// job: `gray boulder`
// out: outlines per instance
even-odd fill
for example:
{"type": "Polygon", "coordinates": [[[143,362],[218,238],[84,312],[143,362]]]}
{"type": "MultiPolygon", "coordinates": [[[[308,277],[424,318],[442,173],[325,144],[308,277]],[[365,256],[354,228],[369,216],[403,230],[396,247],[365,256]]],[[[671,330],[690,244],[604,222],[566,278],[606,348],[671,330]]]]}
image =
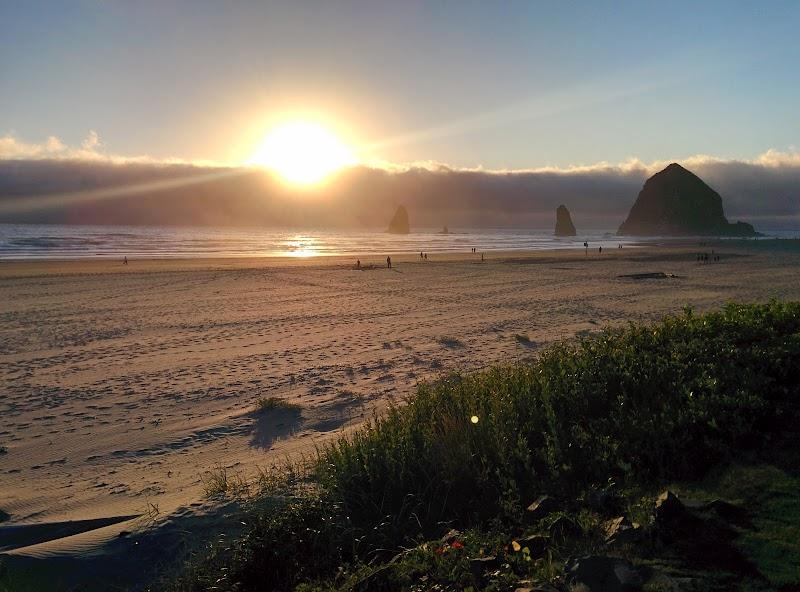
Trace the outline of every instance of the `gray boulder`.
{"type": "Polygon", "coordinates": [[[631,563],[623,559],[612,557],[590,555],[569,560],[565,567],[565,582],[568,588],[578,588],[582,586],[589,592],[634,592],[642,589],[643,577],[631,563]]]}

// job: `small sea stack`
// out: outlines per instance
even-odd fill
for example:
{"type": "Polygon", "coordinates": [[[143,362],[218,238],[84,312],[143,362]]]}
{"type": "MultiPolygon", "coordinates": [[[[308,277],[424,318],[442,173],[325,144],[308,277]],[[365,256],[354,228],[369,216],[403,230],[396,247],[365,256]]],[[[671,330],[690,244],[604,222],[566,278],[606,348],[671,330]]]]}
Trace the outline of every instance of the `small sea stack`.
{"type": "Polygon", "coordinates": [[[576,236],[576,229],[571,219],[571,216],[569,211],[565,205],[560,205],[556,210],[555,236],[576,236]]]}
{"type": "Polygon", "coordinates": [[[758,236],[752,225],[744,222],[729,223],[724,214],[721,196],[697,176],[676,163],[672,163],[664,169],[647,179],[627,218],[619,228],[617,235],[652,236],[758,236]]]}
{"type": "Polygon", "coordinates": [[[387,231],[394,234],[408,234],[410,231],[410,226],[408,213],[404,205],[399,205],[392,219],[389,224],[387,231]]]}

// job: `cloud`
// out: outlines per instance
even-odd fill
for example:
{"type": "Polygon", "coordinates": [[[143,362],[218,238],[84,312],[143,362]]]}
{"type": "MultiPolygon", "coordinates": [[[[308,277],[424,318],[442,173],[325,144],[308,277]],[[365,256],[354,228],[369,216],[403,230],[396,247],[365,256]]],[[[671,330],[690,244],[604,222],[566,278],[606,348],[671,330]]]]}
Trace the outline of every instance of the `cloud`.
{"type": "Polygon", "coordinates": [[[482,167],[461,168],[434,161],[403,163],[372,162],[338,172],[326,185],[299,193],[260,168],[232,167],[170,159],[108,155],[98,134],[91,131],[79,147],[67,146],[54,136],[38,144],[23,143],[12,135],[0,136],[0,221],[54,222],[67,221],[125,224],[184,224],[358,227],[384,227],[397,204],[406,204],[415,227],[506,227],[549,228],[553,223],[555,207],[566,203],[578,228],[615,230],[627,214],[646,178],[675,160],[695,173],[721,194],[726,215],[731,221],[748,220],[761,229],[800,229],[800,152],[769,150],[750,159],[732,159],[703,154],[648,163],[634,156],[617,163],[602,162],[586,165],[499,170],[482,167]]]}
{"type": "Polygon", "coordinates": [[[214,161],[206,160],[188,160],[175,157],[164,158],[160,159],[145,155],[122,155],[109,153],[104,150],[104,144],[98,132],[90,129],[78,147],[65,144],[58,136],[49,136],[41,143],[21,141],[12,133],[7,133],[0,137],[0,161],[7,160],[51,160],[105,162],[115,164],[138,163],[159,165],[184,164],[203,166],[225,166],[214,161]]]}
{"type": "Polygon", "coordinates": [[[5,159],[25,159],[58,158],[67,148],[60,139],[55,136],[49,136],[41,144],[22,142],[10,133],[4,136],[0,136],[0,160],[5,159]]]}
{"type": "Polygon", "coordinates": [[[59,159],[74,160],[114,160],[120,158],[104,154],[97,150],[103,145],[96,131],[90,130],[79,147],[73,147],[66,145],[58,136],[49,136],[41,143],[32,143],[21,141],[10,133],[0,137],[0,159],[5,160],[59,159]]]}
{"type": "Polygon", "coordinates": [[[84,150],[95,151],[101,144],[99,136],[95,130],[90,130],[89,133],[82,143],[82,147],[84,150]]]}

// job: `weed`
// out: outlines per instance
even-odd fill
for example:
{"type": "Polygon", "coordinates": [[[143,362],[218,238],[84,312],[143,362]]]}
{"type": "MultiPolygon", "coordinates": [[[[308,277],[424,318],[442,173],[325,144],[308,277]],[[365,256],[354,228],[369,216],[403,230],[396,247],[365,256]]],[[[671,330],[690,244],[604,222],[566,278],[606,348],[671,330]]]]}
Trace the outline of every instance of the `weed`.
{"type": "Polygon", "coordinates": [[[276,397],[261,397],[256,403],[256,413],[263,413],[277,411],[289,411],[298,412],[302,409],[301,405],[276,397]]]}

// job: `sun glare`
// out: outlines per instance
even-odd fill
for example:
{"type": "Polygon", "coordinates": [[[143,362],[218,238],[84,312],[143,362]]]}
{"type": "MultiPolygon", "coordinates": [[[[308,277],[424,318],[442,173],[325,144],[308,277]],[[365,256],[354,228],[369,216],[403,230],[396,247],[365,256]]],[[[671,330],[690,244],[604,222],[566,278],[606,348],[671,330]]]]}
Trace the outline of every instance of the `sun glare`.
{"type": "Polygon", "coordinates": [[[323,127],[312,122],[292,122],[281,125],[270,132],[248,163],[265,167],[274,171],[287,181],[295,184],[306,185],[320,182],[337,170],[356,163],[354,155],[339,139],[323,127]]]}

